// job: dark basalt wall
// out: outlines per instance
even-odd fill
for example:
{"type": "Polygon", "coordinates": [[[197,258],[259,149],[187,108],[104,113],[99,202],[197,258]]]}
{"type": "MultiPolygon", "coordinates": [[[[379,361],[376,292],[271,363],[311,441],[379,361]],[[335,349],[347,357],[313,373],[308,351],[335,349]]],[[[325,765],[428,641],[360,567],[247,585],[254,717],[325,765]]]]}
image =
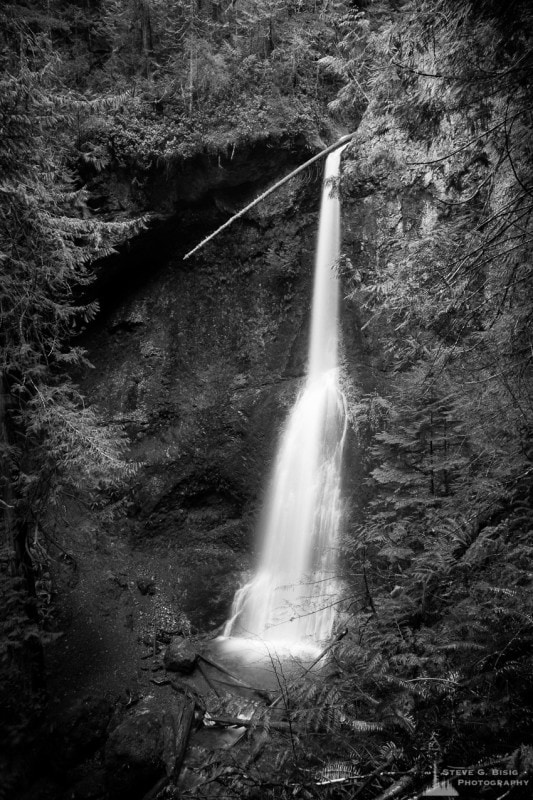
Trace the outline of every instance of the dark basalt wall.
{"type": "MultiPolygon", "coordinates": [[[[231,179],[208,190],[209,173],[190,180],[195,192],[203,185],[203,199],[151,227],[109,264],[102,264],[96,290],[103,308],[102,316],[82,340],[94,368],[85,375],[80,386],[89,403],[97,405],[107,422],[124,424],[131,441],[131,458],[141,464],[131,491],[117,509],[113,524],[137,551],[164,552],[175,561],[182,590],[179,603],[200,628],[223,621],[242,570],[250,564],[256,516],[282,422],[294,399],[305,369],[320,178],[317,172],[295,179],[189,260],[183,261],[184,252],[279,175],[262,151],[247,170],[239,163],[231,179]]],[[[278,168],[287,158],[283,153],[278,158],[278,168]]]]}
{"type": "MultiPolygon", "coordinates": [[[[230,212],[243,206],[242,199],[251,199],[274,182],[277,177],[282,177],[314,154],[304,136],[276,137],[257,135],[246,145],[228,147],[225,151],[199,153],[188,159],[178,157],[161,162],[154,160],[147,164],[126,164],[116,159],[108,168],[96,173],[81,164],[79,169],[91,192],[91,205],[100,213],[108,213],[115,218],[126,213],[148,213],[167,218],[179,213],[186,215],[194,204],[201,203],[205,211],[209,206],[208,198],[230,212]]],[[[316,141],[315,152],[326,146],[322,141],[316,141]]]]}

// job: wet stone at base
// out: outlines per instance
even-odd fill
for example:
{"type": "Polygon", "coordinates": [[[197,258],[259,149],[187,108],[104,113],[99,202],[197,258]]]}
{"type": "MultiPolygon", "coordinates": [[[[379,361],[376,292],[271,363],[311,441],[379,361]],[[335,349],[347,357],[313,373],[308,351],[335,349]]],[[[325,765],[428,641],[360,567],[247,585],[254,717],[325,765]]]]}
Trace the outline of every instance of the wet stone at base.
{"type": "Polygon", "coordinates": [[[197,659],[197,653],[188,640],[182,637],[176,637],[170,643],[166,650],[164,657],[164,665],[166,670],[175,672],[188,673],[194,669],[197,659]]]}

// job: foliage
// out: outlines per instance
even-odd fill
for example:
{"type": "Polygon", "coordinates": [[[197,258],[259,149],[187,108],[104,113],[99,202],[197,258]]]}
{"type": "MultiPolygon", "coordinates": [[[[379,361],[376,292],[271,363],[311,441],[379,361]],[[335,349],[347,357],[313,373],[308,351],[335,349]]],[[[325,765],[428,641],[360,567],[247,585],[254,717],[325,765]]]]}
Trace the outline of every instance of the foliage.
{"type": "MultiPolygon", "coordinates": [[[[166,166],[201,152],[230,153],[254,140],[314,133],[321,99],[319,82],[310,65],[334,34],[314,3],[256,2],[233,3],[161,2],[157,0],[106,0],[81,4],[55,0],[46,4],[13,1],[0,12],[2,48],[0,86],[0,160],[1,386],[0,417],[3,464],[0,476],[8,572],[30,599],[26,625],[39,632],[39,608],[36,585],[37,567],[31,545],[33,531],[41,528],[66,489],[107,492],[135,468],[125,460],[127,440],[121,430],[103,422],[95,408],[87,408],[72,379],[78,367],[88,366],[82,349],[75,344],[75,336],[96,317],[97,305],[83,301],[93,276],[92,265],[138,231],[143,221],[104,221],[95,212],[86,180],[116,168],[166,166]]],[[[25,641],[24,625],[0,638],[25,641]]],[[[10,644],[5,653],[12,666],[18,664],[10,644]]]]}
{"type": "MultiPolygon", "coordinates": [[[[46,39],[33,34],[15,18],[7,16],[3,22],[13,38],[17,34],[21,43],[19,55],[8,53],[5,73],[2,79],[1,106],[4,133],[0,151],[3,178],[0,187],[2,214],[0,231],[2,280],[1,319],[2,370],[4,389],[8,394],[10,425],[38,439],[52,414],[71,409],[73,393],[68,375],[72,368],[84,362],[83,350],[71,344],[72,336],[96,315],[96,303],[83,304],[76,300],[92,277],[90,262],[113,251],[113,246],[139,229],[139,222],[101,223],[93,219],[86,205],[87,192],[76,185],[76,175],[68,168],[69,134],[74,128],[80,109],[86,110],[83,101],[59,88],[57,70],[46,39]]],[[[70,426],[65,416],[55,435],[70,438],[70,426]]],[[[23,444],[12,440],[12,457],[20,460],[23,444]]],[[[77,417],[89,421],[90,415],[87,411],[77,417]]],[[[57,438],[57,452],[63,447],[57,438]]]]}
{"type": "MultiPolygon", "coordinates": [[[[334,45],[337,21],[344,9],[344,2],[328,3],[328,14],[322,12],[318,3],[246,0],[238,3],[199,2],[188,0],[168,3],[157,0],[103,0],[101,11],[92,16],[92,25],[81,29],[81,47],[98,49],[82,78],[86,92],[134,91],[119,113],[104,113],[97,131],[92,125],[83,125],[81,154],[97,150],[99,163],[137,165],[146,168],[156,164],[168,166],[206,150],[222,155],[255,141],[302,134],[312,140],[321,126],[325,104],[330,99],[335,80],[320,69],[317,61],[334,45]]],[[[63,43],[66,59],[73,59],[73,29],[63,43]]],[[[76,82],[80,84],[80,73],[76,71],[76,82]]]]}
{"type": "MultiPolygon", "coordinates": [[[[492,758],[504,758],[528,741],[531,725],[532,607],[531,596],[532,449],[533,402],[531,316],[533,285],[531,267],[531,44],[533,32],[532,10],[524,2],[505,9],[493,2],[457,6],[444,0],[378,4],[343,18],[343,36],[336,53],[322,62],[345,82],[330,110],[341,116],[365,107],[362,122],[345,156],[342,192],[346,204],[371,203],[375,214],[375,239],[358,241],[345,270],[352,297],[358,304],[375,353],[374,390],[351,409],[360,430],[369,436],[373,498],[362,521],[348,534],[344,549],[355,593],[348,620],[353,633],[338,657],[346,703],[356,697],[375,722],[404,718],[404,733],[390,733],[411,770],[431,767],[430,740],[438,741],[445,763],[465,764],[492,758]]],[[[383,738],[372,735],[360,749],[360,756],[378,765],[383,738]]],[[[525,756],[521,768],[532,769],[525,756]]]]}
{"type": "Polygon", "coordinates": [[[35,530],[41,530],[59,493],[75,484],[87,493],[124,479],[132,469],[124,459],[126,439],[122,431],[104,428],[95,409],[85,408],[71,378],[73,369],[87,363],[83,351],[71,340],[96,315],[97,304],[82,302],[85,289],[92,279],[91,262],[112,252],[114,246],[140,229],[141,221],[103,223],[94,219],[87,205],[87,193],[72,166],[72,148],[79,116],[114,105],[110,98],[90,103],[62,85],[62,63],[52,45],[52,19],[35,17],[15,3],[0,13],[0,22],[4,44],[0,82],[0,119],[3,133],[0,142],[0,444],[2,456],[0,479],[3,536],[1,586],[5,602],[0,634],[0,670],[5,681],[9,718],[6,733],[16,745],[32,693],[43,689],[42,612],[38,589],[40,563],[32,545],[35,530]]]}

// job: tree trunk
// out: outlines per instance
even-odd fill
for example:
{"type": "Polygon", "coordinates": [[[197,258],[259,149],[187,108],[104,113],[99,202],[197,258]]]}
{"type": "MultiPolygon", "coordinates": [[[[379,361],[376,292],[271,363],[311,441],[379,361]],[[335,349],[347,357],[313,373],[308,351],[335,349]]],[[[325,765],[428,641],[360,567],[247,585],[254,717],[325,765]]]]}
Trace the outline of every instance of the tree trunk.
{"type": "Polygon", "coordinates": [[[21,666],[25,679],[29,681],[31,691],[36,692],[44,690],[44,655],[41,640],[37,629],[40,623],[35,578],[32,559],[29,551],[30,525],[29,511],[22,500],[16,497],[13,487],[13,478],[17,471],[17,466],[9,456],[9,449],[17,437],[19,432],[10,412],[12,401],[8,381],[4,376],[0,374],[0,444],[8,455],[2,459],[0,467],[0,498],[3,512],[2,527],[3,537],[11,557],[11,571],[14,577],[18,575],[22,578],[25,593],[24,610],[33,629],[23,640],[23,657],[21,666]]]}
{"type": "Polygon", "coordinates": [[[195,0],[190,0],[189,19],[189,84],[188,88],[189,92],[189,115],[192,115],[195,78],[196,64],[195,42],[196,34],[195,0]]]}
{"type": "MultiPolygon", "coordinates": [[[[12,535],[13,527],[13,512],[14,508],[8,455],[5,453],[0,462],[0,503],[2,511],[2,521],[1,528],[3,541],[10,551],[13,549],[13,539],[12,535]]],[[[8,442],[7,411],[9,397],[4,379],[0,374],[0,447],[7,454],[8,442]]]]}
{"type": "Polygon", "coordinates": [[[137,9],[137,13],[139,20],[140,29],[139,44],[140,53],[144,72],[146,78],[150,78],[151,68],[151,59],[153,51],[153,41],[151,15],[149,3],[145,0],[138,0],[137,9]]]}

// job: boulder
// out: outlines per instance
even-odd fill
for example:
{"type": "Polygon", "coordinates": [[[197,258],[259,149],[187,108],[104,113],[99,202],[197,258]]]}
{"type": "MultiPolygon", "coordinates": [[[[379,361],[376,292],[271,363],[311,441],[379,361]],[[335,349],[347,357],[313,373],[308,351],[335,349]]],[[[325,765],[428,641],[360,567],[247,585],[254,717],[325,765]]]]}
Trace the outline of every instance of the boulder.
{"type": "Polygon", "coordinates": [[[194,701],[189,697],[182,698],[161,698],[147,697],[126,715],[109,736],[105,750],[105,762],[106,782],[110,797],[114,800],[141,800],[154,786],[159,780],[178,771],[185,751],[194,713],[194,701]]]}
{"type": "Polygon", "coordinates": [[[107,741],[105,751],[105,764],[107,783],[111,796],[117,800],[137,800],[145,795],[165,772],[163,757],[163,749],[162,714],[157,708],[152,708],[150,703],[145,701],[129,714],[112,732],[107,741]]]}
{"type": "Polygon", "coordinates": [[[164,666],[167,671],[172,671],[186,673],[193,672],[197,659],[197,653],[189,641],[182,637],[177,637],[172,640],[168,646],[164,656],[164,666]]]}

